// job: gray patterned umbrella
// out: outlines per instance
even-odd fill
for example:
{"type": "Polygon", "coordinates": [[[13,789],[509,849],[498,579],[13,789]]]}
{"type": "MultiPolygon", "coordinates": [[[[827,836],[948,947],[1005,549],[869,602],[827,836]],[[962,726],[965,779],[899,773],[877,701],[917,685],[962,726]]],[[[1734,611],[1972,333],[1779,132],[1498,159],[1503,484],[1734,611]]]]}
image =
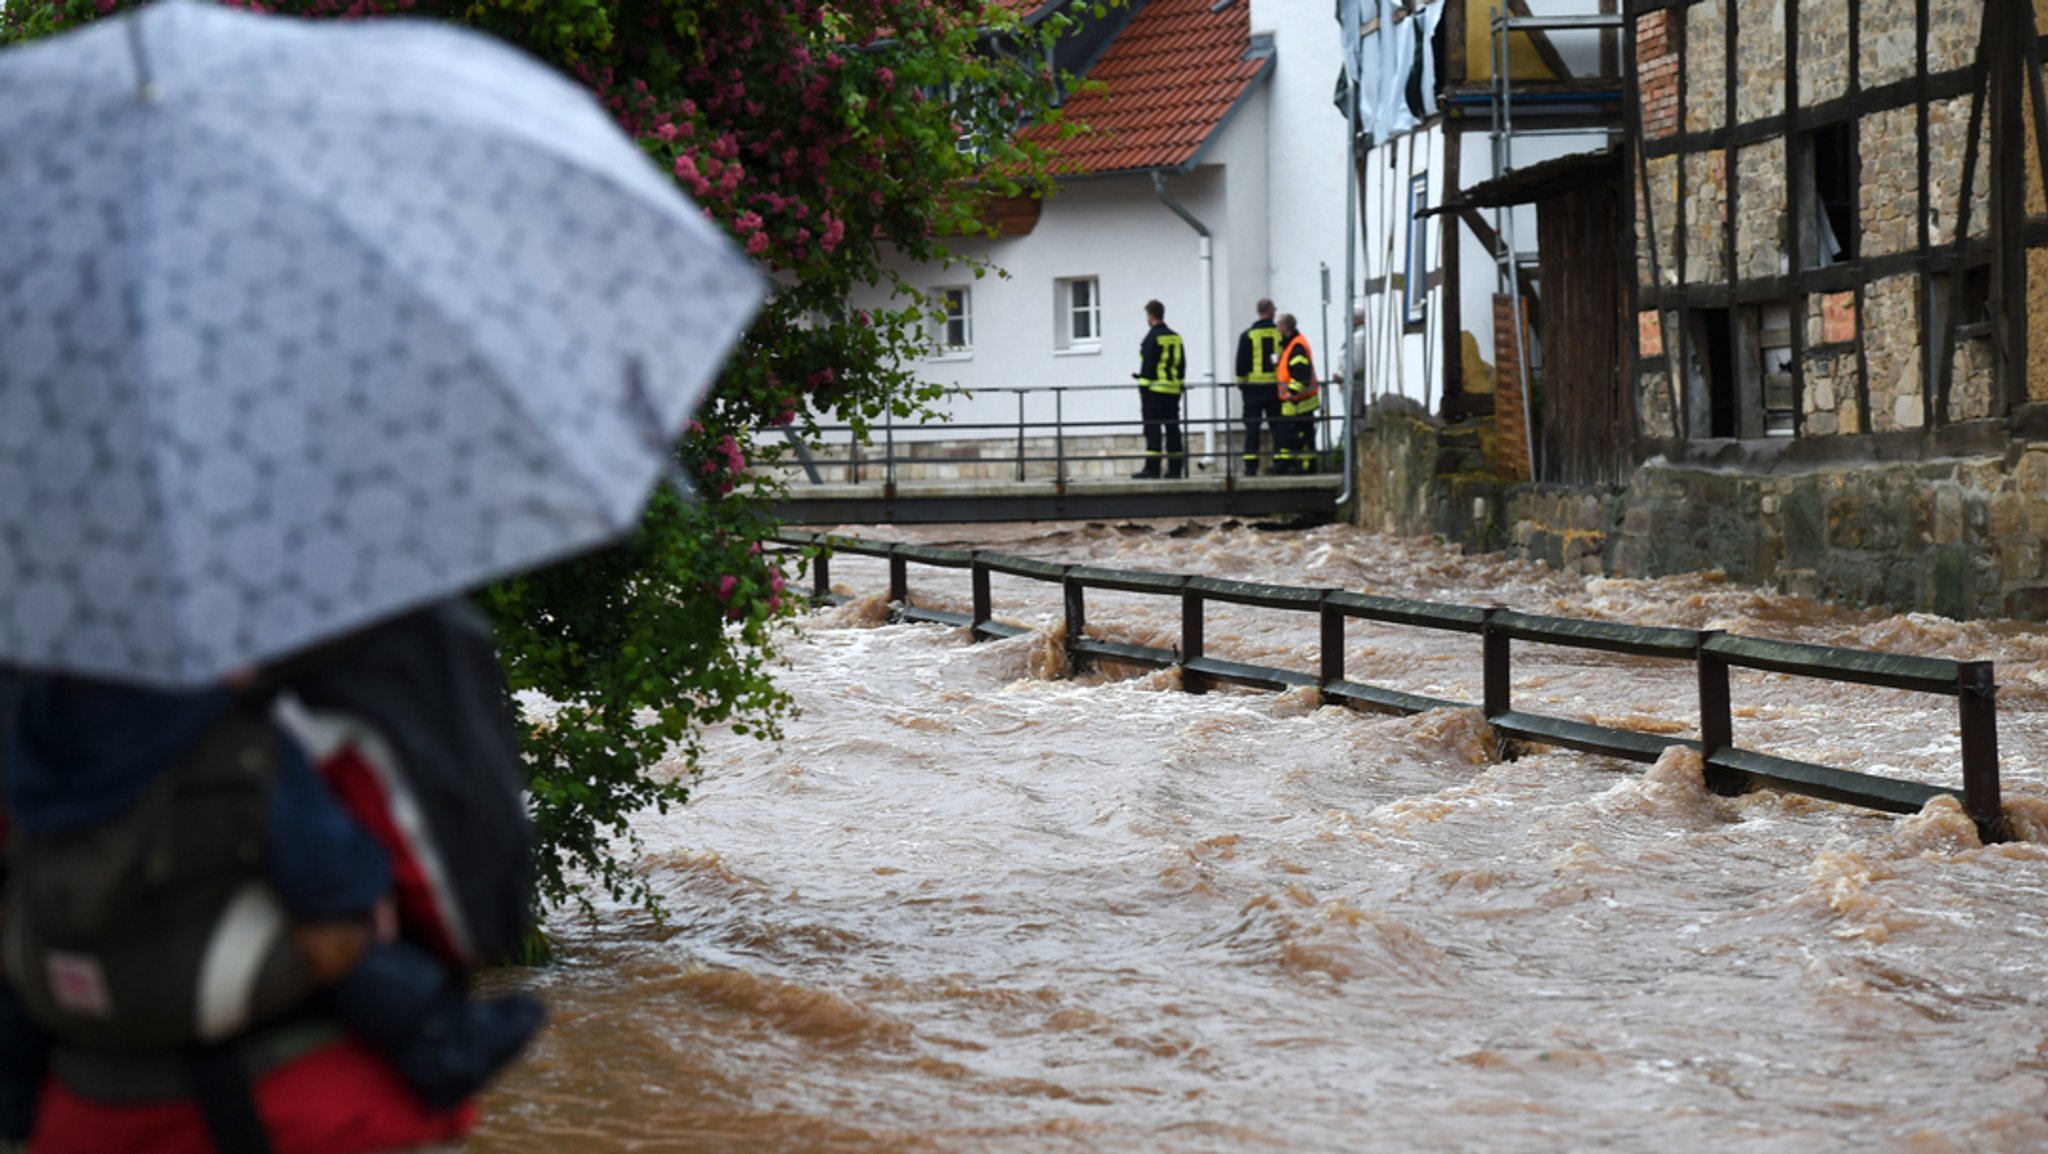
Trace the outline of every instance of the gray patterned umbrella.
{"type": "Polygon", "coordinates": [[[0,663],[165,684],[195,684],[447,594],[594,547],[631,529],[681,427],[763,295],[765,282],[583,91],[531,59],[477,34],[421,22],[329,23],[262,17],[176,0],[0,55],[0,663]]]}

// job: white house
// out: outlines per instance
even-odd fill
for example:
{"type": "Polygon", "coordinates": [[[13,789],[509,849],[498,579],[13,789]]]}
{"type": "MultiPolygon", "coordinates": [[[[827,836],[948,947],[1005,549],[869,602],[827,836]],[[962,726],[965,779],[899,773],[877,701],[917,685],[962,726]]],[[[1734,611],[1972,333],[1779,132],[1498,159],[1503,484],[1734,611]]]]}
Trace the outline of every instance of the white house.
{"type": "Polygon", "coordinates": [[[1092,131],[1058,146],[1064,174],[1058,195],[1019,208],[999,237],[961,241],[955,248],[1002,271],[979,279],[963,268],[901,267],[908,281],[947,300],[951,316],[934,326],[935,352],[917,369],[924,378],[965,390],[950,402],[948,426],[894,432],[902,440],[1015,436],[1020,404],[1015,389],[1039,389],[1023,401],[1028,422],[1051,422],[1055,402],[1070,437],[1136,436],[1138,400],[1134,385],[1147,300],[1158,299],[1188,348],[1186,411],[1198,469],[1221,461],[1201,457],[1217,422],[1233,422],[1237,405],[1232,362],[1237,337],[1263,296],[1296,315],[1321,357],[1325,322],[1340,336],[1345,225],[1344,119],[1330,99],[1341,56],[1326,0],[1142,0],[1121,11],[1106,48],[1085,72],[1101,89],[1072,97],[1067,113],[1092,131]],[[1324,269],[1329,269],[1330,304],[1324,305],[1324,269]],[[1062,386],[1057,402],[1044,386],[1062,386]]]}
{"type": "MultiPolygon", "coordinates": [[[[1074,96],[1067,112],[1092,132],[1057,146],[1064,170],[1057,196],[1006,207],[1002,236],[962,240],[954,247],[1001,272],[977,278],[968,267],[898,266],[908,281],[947,303],[920,376],[958,389],[942,425],[889,430],[888,436],[962,459],[965,441],[1017,441],[1020,421],[1035,442],[1061,421],[1071,473],[1115,475],[1120,463],[1080,469],[1075,462],[1108,451],[1100,437],[1136,438],[1138,400],[1133,384],[1147,300],[1159,299],[1188,349],[1187,415],[1197,467],[1221,468],[1230,451],[1211,434],[1235,426],[1234,344],[1262,297],[1295,314],[1325,375],[1347,364],[1352,343],[1364,353],[1363,398],[1404,394],[1434,412],[1491,405],[1495,292],[1507,290],[1495,256],[1510,235],[1524,267],[1536,248],[1532,210],[1486,211],[1444,204],[1514,168],[1604,144],[1613,122],[1594,84],[1610,86],[1616,40],[1604,29],[1511,30],[1507,70],[1522,101],[1504,109],[1518,131],[1499,145],[1493,77],[1495,0],[1439,0],[1431,5],[1351,0],[1334,12],[1328,0],[1134,0],[1094,32],[1099,54],[1084,71],[1101,89],[1074,96]],[[1360,151],[1353,169],[1343,90],[1361,92],[1360,151]],[[1352,304],[1366,310],[1364,332],[1346,342],[1352,304]]],[[[1563,19],[1597,0],[1531,0],[1517,8],[1563,19]]],[[[1039,15],[1071,2],[1047,0],[1039,15]]]]}

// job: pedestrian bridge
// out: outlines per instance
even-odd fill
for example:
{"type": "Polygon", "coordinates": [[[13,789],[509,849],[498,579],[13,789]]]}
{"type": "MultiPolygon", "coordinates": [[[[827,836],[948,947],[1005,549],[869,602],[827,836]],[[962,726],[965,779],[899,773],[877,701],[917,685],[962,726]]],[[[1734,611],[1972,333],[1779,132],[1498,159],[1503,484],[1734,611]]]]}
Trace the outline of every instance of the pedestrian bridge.
{"type": "Polygon", "coordinates": [[[1056,480],[979,480],[875,481],[851,484],[795,483],[776,513],[787,523],[801,525],[1079,520],[1214,516],[1317,520],[1332,517],[1341,485],[1336,474],[1274,477],[1206,475],[1201,471],[1181,480],[1094,479],[1056,480]]]}
{"type": "Polygon", "coordinates": [[[946,420],[920,426],[874,425],[863,444],[843,426],[821,427],[822,448],[813,449],[790,433],[782,471],[789,493],[775,511],[785,523],[807,525],[1073,520],[1214,516],[1326,520],[1334,515],[1342,486],[1341,422],[1323,414],[1316,427],[1317,472],[1274,476],[1270,454],[1260,475],[1247,475],[1236,387],[1212,388],[1190,396],[1182,426],[1189,474],[1176,480],[1132,477],[1146,461],[1140,427],[1128,414],[1131,385],[980,389],[954,399],[946,420]]]}

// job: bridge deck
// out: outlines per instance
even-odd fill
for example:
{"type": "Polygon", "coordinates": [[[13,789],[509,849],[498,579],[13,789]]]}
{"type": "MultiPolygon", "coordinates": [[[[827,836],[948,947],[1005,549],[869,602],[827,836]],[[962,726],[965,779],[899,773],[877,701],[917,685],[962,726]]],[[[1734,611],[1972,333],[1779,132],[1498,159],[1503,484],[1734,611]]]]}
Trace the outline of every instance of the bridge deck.
{"type": "Polygon", "coordinates": [[[1066,481],[933,481],[851,484],[791,484],[788,498],[776,511],[788,523],[799,525],[1073,520],[1199,516],[1264,516],[1332,513],[1342,478],[1329,474],[1271,477],[1209,476],[1199,474],[1181,480],[1077,479],[1066,481]]]}

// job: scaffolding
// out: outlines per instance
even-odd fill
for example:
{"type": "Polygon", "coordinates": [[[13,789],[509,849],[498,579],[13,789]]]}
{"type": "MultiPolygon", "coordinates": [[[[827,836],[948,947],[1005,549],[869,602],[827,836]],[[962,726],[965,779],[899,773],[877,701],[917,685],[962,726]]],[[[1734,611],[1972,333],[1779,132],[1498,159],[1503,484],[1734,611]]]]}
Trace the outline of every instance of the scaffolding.
{"type": "MultiPolygon", "coordinates": [[[[1515,86],[1511,73],[1511,47],[1514,33],[1548,33],[1556,31],[1618,31],[1623,28],[1623,16],[1618,13],[1589,13],[1540,16],[1515,12],[1504,3],[1491,20],[1493,60],[1491,83],[1492,138],[1495,178],[1505,176],[1514,170],[1514,144],[1513,109],[1515,86]]],[[[1518,382],[1523,415],[1524,446],[1533,479],[1539,476],[1535,448],[1535,415],[1531,404],[1530,359],[1525,336],[1514,206],[1497,207],[1495,230],[1500,241],[1496,255],[1497,272],[1510,302],[1510,322],[1514,329],[1518,382]]],[[[1585,134],[1585,129],[1523,130],[1524,137],[1585,134]]],[[[1579,99],[1597,99],[1589,94],[1579,99]]]]}

